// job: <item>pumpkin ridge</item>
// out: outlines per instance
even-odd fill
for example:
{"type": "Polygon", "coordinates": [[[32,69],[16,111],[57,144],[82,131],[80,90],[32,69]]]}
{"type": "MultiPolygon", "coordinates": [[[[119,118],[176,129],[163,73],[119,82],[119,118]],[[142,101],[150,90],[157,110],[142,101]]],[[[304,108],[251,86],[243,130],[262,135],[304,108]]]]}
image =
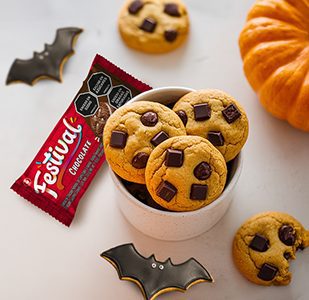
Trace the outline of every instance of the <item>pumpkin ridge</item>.
{"type": "Polygon", "coordinates": [[[256,3],[249,12],[247,19],[247,21],[260,17],[267,17],[275,20],[279,20],[288,24],[293,24],[297,27],[306,30],[307,28],[303,24],[303,17],[301,13],[293,6],[289,3],[284,0],[283,1],[275,0],[261,0],[256,2],[256,3]]]}
{"type": "Polygon", "coordinates": [[[247,23],[241,33],[239,38],[239,42],[240,50],[242,58],[253,48],[260,43],[276,41],[289,41],[294,39],[301,41],[307,41],[309,37],[307,32],[296,27],[292,25],[290,25],[278,20],[274,20],[267,18],[261,17],[256,20],[252,20],[247,23]],[[280,26],[280,28],[277,27],[280,26]]]}
{"type": "Polygon", "coordinates": [[[286,46],[286,41],[279,41],[265,42],[258,45],[251,49],[246,55],[243,60],[244,70],[250,83],[254,90],[258,90],[278,68],[288,64],[292,61],[297,58],[299,54],[303,51],[302,45],[295,40],[291,40],[295,46],[295,51],[291,53],[291,42],[289,43],[290,45],[280,52],[280,60],[277,56],[276,60],[274,56],[270,56],[267,60],[260,57],[264,56],[269,54],[266,52],[262,55],[261,52],[267,50],[271,43],[272,45],[274,51],[281,46],[286,46]],[[270,70],[266,73],[265,69],[269,69],[270,70]]]}
{"type": "MultiPolygon", "coordinates": [[[[291,81],[295,74],[302,73],[304,74],[301,79],[297,80],[297,85],[295,84],[292,86],[296,89],[293,90],[293,95],[299,95],[301,89],[308,72],[308,68],[309,62],[302,63],[300,56],[293,62],[291,62],[287,65],[295,64],[299,61],[298,67],[292,67],[293,72],[280,81],[280,86],[281,87],[277,88],[277,82],[274,82],[278,74],[279,74],[287,68],[287,66],[282,66],[275,71],[265,82],[261,88],[260,91],[261,98],[261,102],[266,109],[278,118],[286,120],[288,119],[288,115],[290,112],[290,110],[282,109],[280,111],[280,106],[277,105],[279,104],[273,100],[278,98],[284,89],[286,89],[288,85],[287,82],[291,81]],[[267,91],[267,89],[270,84],[273,88],[275,86],[276,96],[271,99],[265,99],[264,95],[265,87],[267,91]],[[302,71],[303,66],[305,68],[305,72],[302,71]]],[[[289,109],[295,105],[297,98],[289,101],[289,109]]],[[[288,90],[287,97],[290,96],[289,93],[292,90],[288,90]]],[[[286,104],[284,108],[286,108],[286,104]]]]}

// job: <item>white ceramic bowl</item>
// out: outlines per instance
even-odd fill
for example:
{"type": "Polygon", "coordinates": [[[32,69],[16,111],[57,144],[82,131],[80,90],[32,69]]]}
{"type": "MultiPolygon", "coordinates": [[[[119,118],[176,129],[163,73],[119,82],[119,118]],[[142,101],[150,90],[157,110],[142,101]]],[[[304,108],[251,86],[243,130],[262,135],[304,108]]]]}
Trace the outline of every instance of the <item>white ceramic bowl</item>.
{"type": "MultiPolygon", "coordinates": [[[[188,239],[199,235],[213,227],[223,216],[227,210],[233,198],[234,189],[240,175],[242,167],[242,156],[241,153],[230,163],[228,179],[226,186],[222,194],[213,202],[207,206],[197,210],[189,212],[170,212],[158,210],[144,204],[138,200],[127,191],[120,178],[111,171],[110,172],[119,194],[116,198],[120,209],[128,221],[137,229],[147,235],[157,239],[175,241],[188,239]]],[[[151,90],[143,93],[133,98],[129,103],[140,101],[154,101],[166,104],[174,102],[184,95],[193,90],[189,88],[179,87],[164,87],[151,90]]]]}

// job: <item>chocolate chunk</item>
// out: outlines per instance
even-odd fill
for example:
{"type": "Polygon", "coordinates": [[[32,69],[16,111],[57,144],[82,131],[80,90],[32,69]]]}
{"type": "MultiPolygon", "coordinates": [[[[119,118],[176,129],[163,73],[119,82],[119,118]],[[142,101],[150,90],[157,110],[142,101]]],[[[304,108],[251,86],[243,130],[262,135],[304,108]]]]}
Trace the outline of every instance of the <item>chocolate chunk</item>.
{"type": "Polygon", "coordinates": [[[223,110],[222,113],[225,119],[229,124],[234,122],[236,120],[241,116],[241,114],[239,110],[236,105],[232,104],[231,104],[223,110]]]}
{"type": "Polygon", "coordinates": [[[166,5],[165,3],[164,13],[168,14],[168,15],[176,17],[180,17],[181,15],[179,11],[179,8],[177,4],[171,3],[167,3],[166,5]]]}
{"type": "Polygon", "coordinates": [[[144,113],[141,117],[141,121],[143,125],[150,127],[152,127],[156,125],[158,121],[158,117],[157,113],[151,111],[144,113]]]}
{"type": "Polygon", "coordinates": [[[294,245],[296,239],[296,235],[293,227],[289,225],[283,225],[279,230],[279,237],[280,239],[285,245],[290,246],[294,245]]]}
{"type": "Polygon", "coordinates": [[[284,255],[283,255],[286,260],[289,260],[291,258],[291,254],[289,252],[285,252],[284,255]]]}
{"type": "Polygon", "coordinates": [[[165,30],[164,35],[166,41],[171,42],[175,41],[178,35],[178,32],[175,30],[165,30]]]}
{"type": "Polygon", "coordinates": [[[164,141],[169,138],[168,134],[166,132],[162,131],[159,132],[159,133],[154,136],[151,140],[151,143],[155,146],[157,146],[164,141]]]}
{"type": "Polygon", "coordinates": [[[224,144],[224,138],[221,132],[217,131],[212,131],[208,132],[207,140],[208,139],[214,146],[223,146],[224,144]]]}
{"type": "Polygon", "coordinates": [[[208,120],[211,116],[211,110],[208,104],[207,103],[204,103],[200,104],[194,105],[194,112],[195,120],[197,121],[201,121],[208,120]]]}
{"type": "Polygon", "coordinates": [[[302,244],[298,245],[300,246],[297,246],[296,250],[298,251],[299,250],[303,251],[305,248],[306,247],[302,244]]]}
{"type": "Polygon", "coordinates": [[[261,279],[265,281],[269,281],[273,280],[276,275],[279,269],[269,264],[266,263],[262,265],[262,267],[259,272],[257,276],[261,279]]]}
{"type": "Polygon", "coordinates": [[[157,196],[158,196],[164,200],[168,202],[170,202],[174,196],[175,196],[177,192],[177,188],[169,182],[167,181],[162,181],[160,185],[158,187],[156,191],[157,196]]]}
{"type": "Polygon", "coordinates": [[[207,198],[208,186],[209,185],[205,185],[193,184],[191,186],[190,199],[193,200],[205,200],[207,198]]]}
{"type": "Polygon", "coordinates": [[[185,126],[186,126],[188,119],[186,112],[182,110],[177,111],[176,113],[182,121],[185,126]]]}
{"type": "Polygon", "coordinates": [[[138,13],[142,8],[144,6],[143,2],[139,0],[137,0],[133,1],[129,6],[128,9],[129,13],[134,15],[138,13]]]}
{"type": "Polygon", "coordinates": [[[205,180],[209,178],[212,172],[210,165],[206,162],[202,162],[196,166],[194,170],[194,175],[197,179],[201,180],[205,180]]]}
{"type": "Polygon", "coordinates": [[[167,149],[166,154],[165,161],[165,165],[169,167],[181,167],[183,164],[184,154],[182,150],[171,149],[167,149]]]}
{"type": "Polygon", "coordinates": [[[250,248],[259,252],[265,252],[269,247],[269,243],[268,239],[261,235],[258,234],[257,233],[251,241],[249,245],[250,248]]]}
{"type": "Polygon", "coordinates": [[[118,148],[123,149],[125,146],[127,141],[127,137],[128,137],[127,133],[122,131],[115,130],[113,131],[112,132],[110,142],[110,146],[114,148],[118,148]]]}
{"type": "Polygon", "coordinates": [[[156,20],[153,20],[155,19],[149,17],[144,19],[142,25],[141,23],[140,29],[142,29],[144,31],[151,33],[153,33],[155,29],[157,24],[156,20]]]}
{"type": "Polygon", "coordinates": [[[147,153],[143,152],[140,152],[136,154],[133,159],[132,162],[133,167],[135,167],[137,169],[141,169],[145,168],[148,160],[149,156],[147,153]]]}

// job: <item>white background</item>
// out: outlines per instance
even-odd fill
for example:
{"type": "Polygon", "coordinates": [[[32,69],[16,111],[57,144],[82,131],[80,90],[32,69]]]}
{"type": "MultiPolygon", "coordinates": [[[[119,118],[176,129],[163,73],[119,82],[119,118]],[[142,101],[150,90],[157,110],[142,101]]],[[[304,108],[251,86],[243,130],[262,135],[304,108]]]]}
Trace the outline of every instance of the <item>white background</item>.
{"type": "Polygon", "coordinates": [[[244,77],[237,41],[247,12],[253,0],[197,0],[187,1],[192,25],[190,36],[185,46],[169,54],[157,56],[145,55],[128,49],[122,42],[117,31],[117,15],[122,4],[122,0],[74,1],[50,0],[8,1],[0,0],[0,99],[1,107],[0,126],[1,130],[0,143],[0,300],[62,300],[143,299],[139,289],[131,282],[119,281],[115,269],[99,256],[102,251],[125,242],[134,242],[138,250],[145,256],[155,253],[158,259],[163,260],[170,256],[174,262],[182,262],[192,256],[206,266],[217,281],[213,284],[200,284],[193,287],[184,294],[177,292],[164,295],[158,299],[214,299],[258,300],[262,299],[309,300],[308,280],[309,272],[309,252],[304,250],[291,265],[294,281],[287,287],[260,287],[246,281],[233,266],[231,255],[231,245],[234,233],[244,220],[253,214],[268,210],[284,211],[296,216],[308,229],[309,195],[308,173],[309,167],[309,135],[294,129],[287,124],[272,117],[263,110],[244,77]],[[100,53],[133,75],[154,87],[173,85],[187,86],[197,89],[209,87],[223,89],[237,98],[246,109],[250,122],[250,135],[244,150],[244,166],[234,202],[225,217],[210,231],[195,239],[182,242],[162,242],[145,236],[134,229],[123,218],[115,204],[115,192],[105,163],[79,205],[76,216],[70,228],[65,227],[11,191],[9,187],[24,171],[77,92],[96,53],[100,53]],[[85,28],[76,45],[76,53],[65,65],[62,84],[51,81],[41,81],[33,87],[20,84],[5,86],[5,79],[11,64],[15,58],[30,59],[34,50],[42,52],[44,43],[52,43],[57,27],[75,26],[85,28]]]}

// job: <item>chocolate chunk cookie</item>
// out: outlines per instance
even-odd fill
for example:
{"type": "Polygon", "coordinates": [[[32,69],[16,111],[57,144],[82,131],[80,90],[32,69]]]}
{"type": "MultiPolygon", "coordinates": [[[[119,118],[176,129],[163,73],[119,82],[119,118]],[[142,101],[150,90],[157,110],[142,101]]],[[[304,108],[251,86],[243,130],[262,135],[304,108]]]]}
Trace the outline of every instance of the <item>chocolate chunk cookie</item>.
{"type": "Polygon", "coordinates": [[[139,101],[131,104],[128,104],[118,109],[111,115],[106,124],[104,129],[103,140],[106,158],[113,171],[123,178],[132,182],[145,184],[145,169],[149,156],[154,148],[168,138],[181,135],[187,135],[181,120],[172,110],[161,104],[154,102],[139,101]]]}
{"type": "Polygon", "coordinates": [[[291,279],[291,274],[289,271],[289,259],[295,259],[295,254],[298,249],[303,249],[309,246],[309,233],[298,221],[288,214],[277,212],[263,212],[252,217],[243,224],[235,235],[233,245],[233,256],[235,264],[242,274],[249,280],[260,285],[286,285],[290,283],[291,279]]]}
{"type": "Polygon", "coordinates": [[[119,24],[119,30],[123,39],[128,46],[137,50],[149,53],[163,53],[173,50],[181,45],[185,40],[188,34],[189,28],[189,19],[186,8],[180,0],[128,0],[125,3],[120,13],[118,22],[119,24]]]}
{"type": "Polygon", "coordinates": [[[208,139],[222,154],[227,162],[235,158],[242,148],[246,141],[248,136],[248,120],[245,111],[235,99],[229,95],[219,90],[201,90],[188,93],[184,96],[174,105],[173,109],[183,121],[188,135],[197,135],[208,139]]]}
{"type": "Polygon", "coordinates": [[[211,203],[222,193],[225,185],[227,174],[227,169],[225,161],[221,154],[210,142],[203,138],[196,136],[182,136],[171,138],[161,143],[150,155],[147,165],[145,174],[147,187],[153,199],[161,206],[172,211],[190,211],[198,209],[211,203]]]}
{"type": "Polygon", "coordinates": [[[106,123],[107,119],[108,119],[112,112],[110,106],[105,102],[101,102],[99,107],[96,113],[92,116],[90,118],[89,123],[90,121],[90,126],[92,130],[97,137],[101,138],[103,133],[104,127],[106,123]]]}

